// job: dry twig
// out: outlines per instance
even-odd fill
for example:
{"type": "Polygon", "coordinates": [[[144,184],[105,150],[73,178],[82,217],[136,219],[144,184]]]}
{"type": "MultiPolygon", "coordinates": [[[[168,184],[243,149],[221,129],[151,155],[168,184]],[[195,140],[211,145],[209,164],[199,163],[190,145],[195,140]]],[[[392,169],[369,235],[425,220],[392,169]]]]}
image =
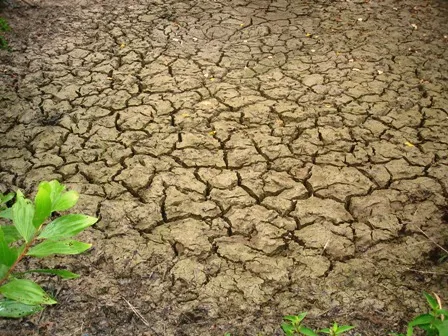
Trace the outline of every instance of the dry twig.
{"type": "Polygon", "coordinates": [[[134,313],[135,314],[139,317],[144,324],[149,327],[150,325],[149,323],[135,307],[127,300],[123,297],[123,300],[127,303],[130,308],[134,313]]]}

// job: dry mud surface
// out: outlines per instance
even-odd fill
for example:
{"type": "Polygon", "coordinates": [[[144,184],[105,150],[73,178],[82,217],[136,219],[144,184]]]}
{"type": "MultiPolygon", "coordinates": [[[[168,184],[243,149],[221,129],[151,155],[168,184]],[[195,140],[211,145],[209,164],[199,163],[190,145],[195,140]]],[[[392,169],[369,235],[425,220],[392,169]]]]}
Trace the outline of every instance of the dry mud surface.
{"type": "Polygon", "coordinates": [[[99,223],[83,235],[95,248],[80,256],[44,260],[40,265],[65,267],[83,275],[80,279],[63,283],[50,278],[45,284],[61,303],[26,321],[1,322],[4,335],[222,335],[226,330],[236,335],[281,335],[278,326],[282,315],[309,311],[309,324],[314,327],[335,319],[357,325],[359,335],[384,335],[424,309],[421,290],[436,291],[448,301],[447,264],[438,262],[441,253],[422,232],[443,245],[447,239],[448,127],[448,1],[298,1],[189,0],[173,1],[87,1],[39,2],[37,8],[21,7],[5,12],[17,34],[11,36],[12,54],[1,53],[0,78],[0,179],[4,190],[20,187],[31,194],[40,180],[59,179],[82,194],[76,211],[102,217],[99,223]],[[134,314],[125,300],[134,306],[148,322],[148,326],[134,314]]]}

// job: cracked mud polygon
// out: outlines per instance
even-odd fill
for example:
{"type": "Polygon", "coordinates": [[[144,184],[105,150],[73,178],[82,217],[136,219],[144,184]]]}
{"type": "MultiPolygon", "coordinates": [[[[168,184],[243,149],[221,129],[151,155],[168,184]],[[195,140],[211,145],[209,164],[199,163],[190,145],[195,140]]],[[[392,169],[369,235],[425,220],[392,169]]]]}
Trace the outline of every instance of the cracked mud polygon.
{"type": "Polygon", "coordinates": [[[25,6],[5,11],[15,34],[11,36],[12,53],[1,53],[0,74],[0,175],[3,190],[21,188],[31,195],[40,180],[58,179],[82,195],[75,211],[102,218],[81,237],[95,246],[88,253],[72,257],[56,257],[41,261],[40,266],[66,267],[82,276],[70,282],[45,281],[46,288],[56,294],[59,304],[26,321],[1,321],[2,329],[16,335],[222,335],[228,331],[235,335],[280,335],[281,315],[309,311],[308,325],[322,327],[333,320],[356,325],[359,335],[381,335],[402,328],[406,321],[426,309],[421,291],[434,291],[448,301],[447,263],[440,262],[441,252],[431,241],[444,245],[448,236],[447,213],[448,157],[448,3],[442,0],[326,1],[203,0],[165,1],[84,1],[41,1],[36,8],[25,6]],[[129,308],[128,300],[148,322],[148,326],[129,308]]]}

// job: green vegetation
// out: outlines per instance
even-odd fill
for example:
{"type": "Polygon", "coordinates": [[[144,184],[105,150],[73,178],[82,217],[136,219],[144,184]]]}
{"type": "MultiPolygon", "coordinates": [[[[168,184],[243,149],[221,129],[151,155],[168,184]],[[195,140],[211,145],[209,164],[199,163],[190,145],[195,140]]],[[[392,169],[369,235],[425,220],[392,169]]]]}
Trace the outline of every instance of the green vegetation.
{"type": "Polygon", "coordinates": [[[306,312],[298,315],[293,315],[285,316],[284,319],[286,322],[282,323],[281,327],[285,334],[287,336],[303,335],[308,336],[318,336],[318,332],[319,333],[329,334],[331,336],[341,335],[346,332],[354,328],[353,326],[340,326],[335,322],[332,327],[323,329],[316,332],[302,325],[302,320],[306,317],[307,313],[306,312]]]}
{"type": "Polygon", "coordinates": [[[10,30],[10,27],[7,22],[4,18],[0,17],[0,49],[9,50],[9,48],[7,40],[5,36],[4,37],[4,33],[10,30]]]}
{"type": "Polygon", "coordinates": [[[430,313],[422,314],[416,317],[410,322],[409,322],[406,335],[393,333],[389,336],[410,336],[414,335],[414,328],[416,327],[423,330],[426,336],[448,336],[448,310],[443,309],[440,298],[436,295],[433,296],[427,293],[423,293],[426,299],[430,308],[430,313]]]}
{"type": "Polygon", "coordinates": [[[77,203],[79,196],[76,191],[66,191],[65,186],[56,181],[41,182],[33,202],[25,197],[19,189],[16,194],[0,195],[0,218],[4,221],[9,221],[13,224],[0,223],[0,317],[7,317],[16,318],[26,316],[42,310],[45,305],[51,305],[58,302],[33,281],[25,277],[31,273],[56,275],[64,279],[72,279],[80,276],[63,269],[31,269],[15,272],[16,268],[25,257],[36,257],[41,258],[57,254],[78,254],[89,249],[92,245],[70,239],[96,222],[97,218],[79,214],[70,214],[56,217],[54,213],[70,209],[77,203]],[[15,203],[10,207],[6,206],[11,203],[15,196],[15,203]]]}
{"type": "MultiPolygon", "coordinates": [[[[424,331],[424,336],[448,336],[448,310],[443,309],[440,298],[436,294],[432,295],[425,293],[424,294],[430,308],[430,312],[425,314],[420,315],[414,318],[408,325],[406,334],[396,333],[389,333],[388,336],[414,336],[414,328],[418,328],[424,331]]],[[[298,335],[313,336],[317,336],[320,334],[326,334],[332,336],[341,336],[355,327],[347,325],[340,326],[335,322],[331,327],[315,331],[309,328],[305,327],[302,323],[307,314],[306,312],[296,315],[283,316],[284,321],[281,325],[282,330],[286,336],[294,336],[298,335]]],[[[231,336],[231,333],[227,333],[223,336],[231,336]]]]}

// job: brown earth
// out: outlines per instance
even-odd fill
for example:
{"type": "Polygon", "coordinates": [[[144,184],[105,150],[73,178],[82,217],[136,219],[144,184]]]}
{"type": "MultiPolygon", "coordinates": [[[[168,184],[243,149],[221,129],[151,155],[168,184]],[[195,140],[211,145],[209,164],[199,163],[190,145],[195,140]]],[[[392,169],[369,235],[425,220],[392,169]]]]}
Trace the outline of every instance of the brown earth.
{"type": "Polygon", "coordinates": [[[31,194],[40,180],[58,179],[82,194],[75,211],[102,217],[99,223],[82,236],[95,247],[84,255],[44,260],[40,265],[66,267],[83,275],[77,280],[62,283],[50,278],[43,283],[57,298],[60,304],[22,321],[1,321],[1,335],[222,335],[227,331],[235,335],[280,335],[281,315],[309,311],[308,325],[317,327],[333,320],[358,326],[351,335],[386,335],[426,308],[421,291],[434,291],[448,300],[448,264],[439,262],[442,253],[422,232],[443,246],[447,242],[448,120],[448,2],[440,0],[329,1],[281,0],[84,1],[40,1],[34,9],[25,5],[4,12],[15,31],[10,36],[12,53],[1,53],[0,78],[0,177],[3,190],[21,188],[31,194]],[[148,321],[148,326],[129,308],[128,301],[148,321]]]}

